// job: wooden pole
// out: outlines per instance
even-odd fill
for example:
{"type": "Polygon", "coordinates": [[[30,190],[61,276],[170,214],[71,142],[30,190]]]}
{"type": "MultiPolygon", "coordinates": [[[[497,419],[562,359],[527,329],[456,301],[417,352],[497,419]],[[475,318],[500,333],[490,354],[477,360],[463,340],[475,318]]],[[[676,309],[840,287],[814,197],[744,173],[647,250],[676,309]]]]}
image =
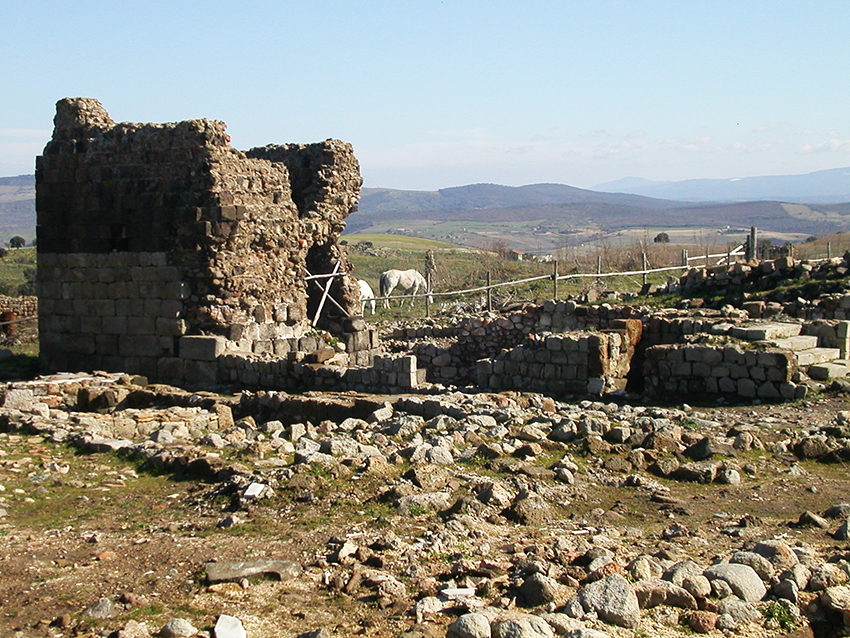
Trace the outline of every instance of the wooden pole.
{"type": "Polygon", "coordinates": [[[492,299],[491,276],[491,272],[489,269],[486,273],[487,300],[487,308],[488,312],[492,310],[492,299]]]}
{"type": "MultiPolygon", "coordinates": [[[[597,275],[600,275],[602,271],[602,257],[601,255],[597,255],[597,275]]],[[[597,283],[601,283],[601,278],[597,277],[597,283]]]]}
{"type": "Polygon", "coordinates": [[[431,271],[426,269],[426,284],[425,307],[425,314],[426,318],[430,318],[430,304],[431,282],[431,271]]]}
{"type": "Polygon", "coordinates": [[[827,250],[827,259],[831,259],[831,242],[827,242],[827,246],[826,244],[827,250]]]}
{"type": "Polygon", "coordinates": [[[750,232],[747,255],[748,262],[757,258],[757,229],[755,226],[751,226],[750,232]]]}
{"type": "Polygon", "coordinates": [[[553,265],[553,300],[557,300],[558,296],[558,260],[554,260],[553,265]]]}
{"type": "Polygon", "coordinates": [[[642,270],[644,271],[642,275],[642,282],[645,287],[648,282],[648,275],[646,271],[648,270],[648,262],[646,252],[642,250],[642,270]]]}
{"type": "Polygon", "coordinates": [[[688,252],[686,248],[682,248],[682,266],[687,268],[689,264],[688,252]]]}
{"type": "MultiPolygon", "coordinates": [[[[312,323],[313,328],[317,325],[326,300],[329,298],[330,289],[333,283],[333,277],[329,277],[326,281],[321,299],[312,323]]],[[[338,273],[342,262],[336,262],[333,269],[332,274],[338,273]]]]}

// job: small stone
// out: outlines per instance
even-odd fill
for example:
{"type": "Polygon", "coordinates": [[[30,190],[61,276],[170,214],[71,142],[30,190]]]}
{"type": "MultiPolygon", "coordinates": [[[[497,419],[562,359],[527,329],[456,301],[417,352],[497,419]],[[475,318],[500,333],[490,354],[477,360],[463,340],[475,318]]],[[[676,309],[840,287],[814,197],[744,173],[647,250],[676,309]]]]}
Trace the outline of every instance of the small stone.
{"type": "Polygon", "coordinates": [[[131,619],[122,629],[117,632],[116,638],[150,638],[151,636],[150,630],[144,622],[139,622],[131,619]]]}
{"type": "Polygon", "coordinates": [[[830,526],[828,521],[824,518],[810,511],[805,511],[800,517],[798,521],[798,525],[803,526],[811,526],[818,527],[822,529],[826,529],[830,526]]]}
{"type": "Polygon", "coordinates": [[[217,523],[217,527],[223,529],[228,529],[244,523],[244,519],[233,514],[227,516],[223,519],[217,523]]]}
{"type": "Polygon", "coordinates": [[[845,541],[850,540],[850,517],[841,524],[833,534],[833,538],[840,541],[845,541]]]}
{"type": "Polygon", "coordinates": [[[850,503],[838,503],[831,506],[825,513],[825,517],[830,518],[843,518],[850,517],[850,503]]]}
{"type": "Polygon", "coordinates": [[[108,598],[102,597],[95,603],[85,609],[82,614],[89,617],[99,619],[105,619],[115,616],[118,612],[114,603],[108,598]]]}
{"type": "Polygon", "coordinates": [[[247,638],[246,632],[242,624],[241,620],[233,616],[222,614],[218,619],[214,628],[213,633],[214,638],[247,638]]]}
{"type": "Polygon", "coordinates": [[[716,628],[718,616],[717,614],[709,611],[693,611],[688,617],[688,623],[692,630],[698,633],[709,633],[716,628]]]}
{"type": "Polygon", "coordinates": [[[479,613],[469,613],[461,616],[453,623],[449,627],[446,634],[446,638],[490,638],[491,634],[490,621],[486,615],[479,613]]]}
{"type": "Polygon", "coordinates": [[[163,638],[184,638],[194,636],[199,631],[188,620],[181,618],[174,618],[166,623],[160,630],[160,635],[163,638]]]}
{"type": "Polygon", "coordinates": [[[526,605],[532,607],[543,605],[556,599],[559,591],[559,585],[555,580],[541,573],[534,573],[530,577],[526,578],[519,588],[519,592],[526,605]]]}

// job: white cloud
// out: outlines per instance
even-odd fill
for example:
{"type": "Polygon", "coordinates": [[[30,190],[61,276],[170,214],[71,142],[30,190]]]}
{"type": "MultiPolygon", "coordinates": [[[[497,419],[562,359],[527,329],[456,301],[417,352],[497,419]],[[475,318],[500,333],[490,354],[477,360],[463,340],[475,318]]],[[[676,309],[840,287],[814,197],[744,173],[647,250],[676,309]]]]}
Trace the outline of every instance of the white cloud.
{"type": "Polygon", "coordinates": [[[759,133],[790,128],[792,124],[784,122],[777,122],[775,123],[768,124],[755,127],[753,130],[754,133],[759,133]]]}
{"type": "Polygon", "coordinates": [[[843,140],[832,138],[832,139],[816,144],[806,144],[800,149],[802,153],[814,153],[837,152],[850,152],[850,140],[843,140]]]}

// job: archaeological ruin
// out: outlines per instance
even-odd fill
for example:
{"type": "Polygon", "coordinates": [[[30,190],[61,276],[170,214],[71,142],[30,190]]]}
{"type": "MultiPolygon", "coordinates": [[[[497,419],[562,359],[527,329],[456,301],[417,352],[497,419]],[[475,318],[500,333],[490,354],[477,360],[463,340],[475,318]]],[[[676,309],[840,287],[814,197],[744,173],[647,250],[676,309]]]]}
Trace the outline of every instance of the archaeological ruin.
{"type": "Polygon", "coordinates": [[[491,391],[533,391],[560,397],[596,396],[626,391],[655,396],[706,395],[723,399],[780,401],[804,398],[810,378],[820,381],[850,375],[850,296],[834,283],[850,272],[850,254],[816,263],[798,262],[791,257],[687,269],[675,286],[708,297],[723,291],[741,299],[737,307],[660,309],[559,300],[520,304],[512,310],[469,316],[455,314],[424,326],[396,329],[380,336],[360,315],[359,292],[345,248],[338,243],[347,216],[356,210],[362,180],[352,146],[336,139],[309,145],[270,145],[241,152],[232,147],[223,122],[202,120],[165,124],[115,123],[96,99],[71,98],[58,101],[53,136],[37,160],[38,308],[41,371],[121,371],[184,387],[238,386],[242,388],[294,392],[310,390],[374,392],[440,391],[451,386],[491,391]],[[818,299],[789,298],[781,302],[746,297],[744,291],[772,289],[798,280],[824,283],[818,299]]]}
{"type": "Polygon", "coordinates": [[[164,382],[215,383],[220,379],[217,359],[228,352],[246,356],[275,354],[285,363],[291,352],[316,355],[323,344],[313,329],[325,329],[342,341],[353,363],[370,364],[377,339],[355,315],[359,295],[344,248],[336,244],[347,216],[356,209],[362,179],[351,145],[335,140],[306,145],[265,146],[244,153],[231,147],[224,122],[203,119],[167,124],[115,123],[96,99],[70,98],[57,102],[54,132],[36,166],[40,359],[42,370],[128,370],[164,382]]]}

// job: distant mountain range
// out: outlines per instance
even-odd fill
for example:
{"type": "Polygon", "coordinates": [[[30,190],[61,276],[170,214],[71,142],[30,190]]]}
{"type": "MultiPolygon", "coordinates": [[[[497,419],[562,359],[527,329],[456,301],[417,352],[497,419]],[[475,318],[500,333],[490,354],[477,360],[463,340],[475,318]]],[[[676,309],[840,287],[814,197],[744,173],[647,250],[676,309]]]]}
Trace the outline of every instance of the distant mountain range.
{"type": "Polygon", "coordinates": [[[608,231],[627,228],[738,227],[756,226],[776,232],[821,235],[850,230],[850,203],[823,204],[778,198],[773,200],[692,202],[653,198],[638,194],[608,193],[556,184],[540,184],[517,187],[510,187],[488,184],[478,184],[433,191],[407,191],[371,188],[363,189],[359,211],[348,218],[349,232],[379,231],[394,224],[405,228],[414,220],[434,222],[527,223],[559,232],[569,230],[594,228],[608,231]]]}
{"type": "Polygon", "coordinates": [[[33,175],[20,175],[20,176],[0,178],[0,246],[12,237],[17,235],[23,237],[29,242],[35,238],[36,220],[35,203],[35,184],[33,175]]]}
{"type": "MultiPolygon", "coordinates": [[[[824,236],[833,233],[850,231],[850,167],[800,175],[755,177],[732,180],[689,180],[681,182],[659,182],[630,178],[598,185],[593,191],[560,184],[538,184],[516,187],[487,184],[476,184],[430,191],[411,191],[380,188],[363,188],[359,210],[347,219],[347,234],[362,232],[402,232],[469,245],[481,245],[483,239],[493,236],[488,229],[501,228],[501,237],[522,249],[549,248],[563,242],[563,235],[640,228],[746,228],[753,225],[774,232],[824,236]]],[[[29,240],[35,237],[36,216],[34,175],[0,178],[0,243],[17,234],[29,240]]]]}
{"type": "Polygon", "coordinates": [[[742,201],[775,200],[788,202],[829,203],[850,201],[850,168],[837,168],[798,175],[748,177],[729,179],[695,179],[671,182],[646,180],[642,178],[630,177],[593,186],[593,190],[611,193],[626,193],[656,198],[695,202],[716,201],[742,201]]]}

